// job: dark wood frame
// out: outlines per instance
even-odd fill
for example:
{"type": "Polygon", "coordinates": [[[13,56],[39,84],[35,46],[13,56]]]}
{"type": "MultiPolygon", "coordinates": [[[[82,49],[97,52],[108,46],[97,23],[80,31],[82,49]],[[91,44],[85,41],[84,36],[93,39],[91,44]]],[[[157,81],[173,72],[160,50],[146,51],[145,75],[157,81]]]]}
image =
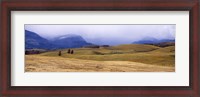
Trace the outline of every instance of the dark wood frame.
{"type": "Polygon", "coordinates": [[[25,96],[39,97],[40,96],[85,96],[119,96],[119,97],[123,96],[146,97],[200,97],[200,76],[199,53],[200,55],[199,48],[199,34],[200,28],[199,23],[199,5],[200,0],[58,0],[5,0],[1,2],[1,9],[0,44],[1,42],[0,49],[0,60],[1,70],[0,74],[1,82],[1,91],[0,96],[5,97],[10,96],[14,97],[25,96]],[[76,11],[145,11],[189,11],[190,13],[190,74],[190,86],[186,87],[187,86],[145,86],[147,87],[141,86],[108,86],[62,86],[64,87],[58,86],[33,86],[35,87],[27,86],[28,87],[22,86],[11,86],[11,49],[15,49],[11,47],[11,11],[36,11],[34,10],[43,11],[58,11],[62,10],[71,11],[71,10],[76,11]]]}

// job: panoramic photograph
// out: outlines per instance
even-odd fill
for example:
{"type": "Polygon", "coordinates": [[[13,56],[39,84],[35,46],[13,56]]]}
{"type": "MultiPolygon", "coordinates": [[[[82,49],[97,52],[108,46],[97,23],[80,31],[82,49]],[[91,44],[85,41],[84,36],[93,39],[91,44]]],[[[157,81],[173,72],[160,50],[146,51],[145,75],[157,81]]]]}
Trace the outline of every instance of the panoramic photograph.
{"type": "Polygon", "coordinates": [[[131,24],[85,24],[81,25],[77,24],[68,24],[64,25],[50,24],[24,24],[25,42],[25,72],[175,72],[175,41],[176,25],[170,24],[161,24],[157,25],[153,24],[137,24],[139,25],[131,24]]]}

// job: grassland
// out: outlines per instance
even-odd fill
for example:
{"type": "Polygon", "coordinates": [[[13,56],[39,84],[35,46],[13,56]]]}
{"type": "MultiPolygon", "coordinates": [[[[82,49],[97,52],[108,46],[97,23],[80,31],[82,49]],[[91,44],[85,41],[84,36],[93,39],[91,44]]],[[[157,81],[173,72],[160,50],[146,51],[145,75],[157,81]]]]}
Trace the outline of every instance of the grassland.
{"type": "Polygon", "coordinates": [[[175,70],[175,46],[170,46],[162,48],[157,46],[149,45],[130,44],[128,45],[122,45],[110,47],[94,48],[77,48],[72,50],[74,50],[74,54],[68,54],[66,49],[51,51],[43,53],[36,55],[26,55],[26,62],[25,71],[30,72],[49,72],[53,71],[58,72],[58,71],[75,72],[83,72],[87,71],[94,72],[171,72],[175,70]],[[62,56],[58,56],[58,51],[62,51],[62,56]]]}

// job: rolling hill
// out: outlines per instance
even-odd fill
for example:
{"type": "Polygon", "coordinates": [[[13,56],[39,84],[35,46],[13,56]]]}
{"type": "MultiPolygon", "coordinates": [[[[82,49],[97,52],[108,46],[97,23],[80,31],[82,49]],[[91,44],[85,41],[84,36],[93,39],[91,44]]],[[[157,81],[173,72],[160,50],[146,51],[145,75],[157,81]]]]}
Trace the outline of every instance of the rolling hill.
{"type": "MultiPolygon", "coordinates": [[[[166,66],[174,66],[175,64],[175,54],[174,49],[175,51],[175,46],[164,47],[164,48],[156,46],[151,45],[137,44],[132,44],[128,45],[122,45],[110,47],[102,48],[76,48],[72,50],[74,50],[74,54],[68,54],[67,51],[69,49],[66,49],[58,50],[62,52],[62,56],[61,57],[67,58],[71,58],[87,60],[104,61],[123,61],[138,62],[148,64],[166,66]]],[[[40,54],[40,55],[45,56],[53,57],[58,56],[58,51],[56,50],[57,51],[53,51],[40,54]]]]}
{"type": "Polygon", "coordinates": [[[156,46],[152,45],[138,44],[129,44],[125,45],[113,46],[108,47],[94,48],[70,48],[74,50],[74,54],[71,54],[67,53],[69,49],[61,49],[47,52],[35,55],[26,55],[26,60],[25,71],[28,72],[174,72],[175,70],[175,46],[161,47],[156,46]],[[62,55],[58,57],[58,53],[61,51],[62,55]],[[36,61],[33,60],[38,60],[36,61]]]}

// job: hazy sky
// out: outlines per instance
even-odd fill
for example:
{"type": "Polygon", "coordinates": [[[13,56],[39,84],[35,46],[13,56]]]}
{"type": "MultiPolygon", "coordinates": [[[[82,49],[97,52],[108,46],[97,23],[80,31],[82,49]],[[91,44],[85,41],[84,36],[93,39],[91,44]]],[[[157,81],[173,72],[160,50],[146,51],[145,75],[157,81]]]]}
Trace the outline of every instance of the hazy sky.
{"type": "Polygon", "coordinates": [[[36,33],[43,37],[48,39],[52,39],[59,36],[70,34],[74,34],[82,36],[87,42],[97,44],[106,44],[110,45],[127,44],[149,37],[155,38],[158,39],[175,39],[175,37],[176,25],[25,25],[25,29],[36,33]]]}

